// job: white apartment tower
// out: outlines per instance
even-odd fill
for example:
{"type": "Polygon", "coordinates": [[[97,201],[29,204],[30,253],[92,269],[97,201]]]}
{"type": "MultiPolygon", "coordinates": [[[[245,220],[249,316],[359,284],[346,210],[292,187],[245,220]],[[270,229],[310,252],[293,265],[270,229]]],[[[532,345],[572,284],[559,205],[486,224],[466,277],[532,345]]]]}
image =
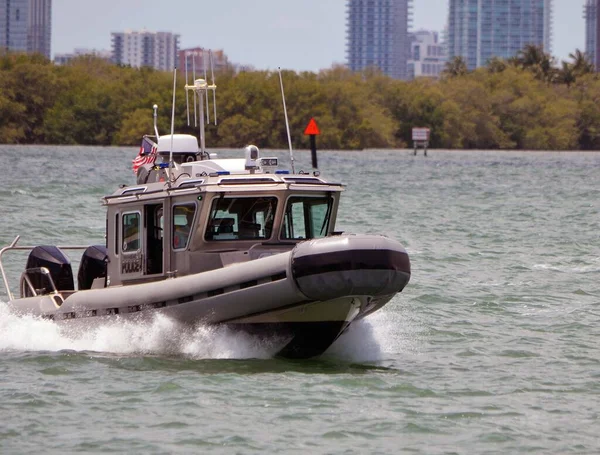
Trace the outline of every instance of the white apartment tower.
{"type": "Polygon", "coordinates": [[[151,67],[158,70],[169,71],[175,67],[179,48],[179,39],[180,35],[166,32],[132,31],[128,31],[111,34],[112,56],[112,60],[115,64],[130,65],[133,67],[151,67]]]}
{"type": "Polygon", "coordinates": [[[409,76],[412,78],[425,77],[438,78],[445,68],[446,60],[445,46],[440,42],[438,33],[433,31],[421,30],[411,34],[412,39],[410,57],[408,63],[409,76]]]}
{"type": "Polygon", "coordinates": [[[52,0],[0,0],[0,49],[18,52],[40,53],[49,58],[51,53],[51,18],[52,0]]]}
{"type": "Polygon", "coordinates": [[[412,0],[347,0],[347,59],[348,67],[355,72],[371,67],[379,68],[383,73],[395,78],[402,79],[408,79],[407,62],[409,56],[410,42],[408,30],[410,25],[412,0]]]}

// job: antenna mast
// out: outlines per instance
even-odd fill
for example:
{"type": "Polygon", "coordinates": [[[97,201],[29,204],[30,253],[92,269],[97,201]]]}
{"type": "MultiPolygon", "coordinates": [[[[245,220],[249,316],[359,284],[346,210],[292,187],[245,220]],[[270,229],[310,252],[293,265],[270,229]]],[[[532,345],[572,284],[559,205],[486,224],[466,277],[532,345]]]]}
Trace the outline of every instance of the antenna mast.
{"type": "Polygon", "coordinates": [[[169,188],[171,184],[172,168],[174,163],[173,160],[173,138],[174,132],[175,110],[176,86],[176,71],[177,69],[175,65],[173,73],[173,98],[172,105],[171,138],[169,164],[168,182],[169,188]]]}
{"type": "Polygon", "coordinates": [[[290,156],[292,169],[292,173],[295,173],[294,162],[293,151],[291,139],[289,123],[287,113],[283,83],[282,79],[281,68],[278,66],[278,70],[281,90],[286,127],[290,156]]]}
{"type": "MultiPolygon", "coordinates": [[[[185,64],[185,77],[186,85],[188,82],[188,62],[189,52],[185,52],[185,60],[184,58],[185,64]]],[[[186,90],[186,103],[187,119],[187,123],[188,127],[190,125],[189,104],[189,94],[186,90]]]]}
{"type": "MultiPolygon", "coordinates": [[[[202,52],[202,57],[204,73],[204,80],[208,81],[207,74],[207,54],[205,49],[203,49],[202,52]]],[[[210,124],[210,119],[209,102],[209,98],[207,95],[205,99],[206,106],[206,110],[207,124],[210,124]]]]}
{"type": "MultiPolygon", "coordinates": [[[[195,64],[196,58],[196,52],[195,50],[192,54],[192,82],[194,82],[196,78],[195,64]]],[[[196,107],[197,97],[196,92],[193,93],[194,113],[194,126],[197,126],[197,118],[196,107]]],[[[187,86],[187,79],[186,81],[186,88],[187,86]]]]}
{"type": "MultiPolygon", "coordinates": [[[[214,86],[216,83],[215,84],[214,70],[213,57],[212,50],[209,50],[209,57],[211,72],[211,76],[214,86]]],[[[216,91],[213,90],[213,98],[214,120],[214,124],[217,125],[217,112],[216,95],[216,91]]]]}
{"type": "MultiPolygon", "coordinates": [[[[198,122],[200,138],[200,150],[202,158],[207,156],[205,142],[205,109],[208,118],[209,102],[208,92],[213,91],[213,100],[215,100],[215,111],[214,122],[216,126],[216,85],[214,79],[214,71],[212,67],[212,59],[211,61],[212,84],[209,85],[206,79],[194,79],[192,86],[186,83],[185,87],[186,92],[191,90],[194,95],[194,111],[196,108],[196,97],[198,100],[199,122],[198,122]]],[[[204,70],[206,77],[206,64],[204,70]]],[[[195,63],[194,65],[194,77],[195,75],[195,63]]],[[[203,52],[203,60],[205,56],[203,52]]],[[[194,116],[196,119],[196,115],[194,112],[194,116]]]]}

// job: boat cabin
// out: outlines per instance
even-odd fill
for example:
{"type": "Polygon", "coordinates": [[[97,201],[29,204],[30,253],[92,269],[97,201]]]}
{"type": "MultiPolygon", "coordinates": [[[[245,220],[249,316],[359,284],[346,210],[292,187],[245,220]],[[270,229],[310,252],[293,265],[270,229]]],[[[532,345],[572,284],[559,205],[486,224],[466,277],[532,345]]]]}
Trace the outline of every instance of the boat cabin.
{"type": "Polygon", "coordinates": [[[293,174],[278,168],[278,158],[261,158],[255,146],[246,147],[246,159],[218,159],[214,157],[198,161],[174,161],[171,168],[156,166],[149,173],[148,183],[121,188],[112,195],[104,198],[104,203],[107,207],[107,238],[108,260],[106,286],[133,284],[198,273],[223,267],[292,249],[298,241],[333,235],[342,185],[325,181],[317,174],[293,174]]]}

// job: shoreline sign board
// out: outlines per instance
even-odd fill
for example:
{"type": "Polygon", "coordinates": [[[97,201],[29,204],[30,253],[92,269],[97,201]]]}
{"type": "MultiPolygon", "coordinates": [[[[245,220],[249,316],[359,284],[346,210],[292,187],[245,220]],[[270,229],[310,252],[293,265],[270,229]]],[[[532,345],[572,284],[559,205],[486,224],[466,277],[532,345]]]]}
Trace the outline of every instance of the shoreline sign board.
{"type": "Polygon", "coordinates": [[[430,129],[428,128],[413,128],[412,131],[412,140],[415,141],[424,142],[428,142],[430,138],[430,129]]]}

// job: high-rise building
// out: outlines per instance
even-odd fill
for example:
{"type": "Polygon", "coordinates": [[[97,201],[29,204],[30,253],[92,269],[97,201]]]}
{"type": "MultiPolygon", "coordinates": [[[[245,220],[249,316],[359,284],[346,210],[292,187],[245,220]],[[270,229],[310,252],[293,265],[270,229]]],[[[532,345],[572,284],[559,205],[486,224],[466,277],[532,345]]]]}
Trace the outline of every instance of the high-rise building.
{"type": "Polygon", "coordinates": [[[586,54],[595,67],[596,71],[600,71],[600,48],[599,44],[600,32],[600,10],[598,0],[587,0],[586,4],[584,8],[586,23],[586,54]]]}
{"type": "Polygon", "coordinates": [[[40,53],[50,59],[51,47],[51,18],[52,0],[0,0],[0,49],[19,52],[40,53]]]}
{"type": "Polygon", "coordinates": [[[115,64],[127,65],[134,67],[151,67],[158,70],[169,71],[173,69],[177,61],[180,35],[167,32],[133,31],[129,31],[114,33],[111,34],[112,60],[115,64]]]}
{"type": "Polygon", "coordinates": [[[425,77],[437,78],[443,72],[446,61],[445,46],[439,40],[439,36],[437,32],[425,30],[421,30],[411,34],[411,49],[408,64],[408,70],[410,78],[425,77]]]}
{"type": "Polygon", "coordinates": [[[485,65],[494,57],[507,59],[515,56],[527,45],[541,46],[545,52],[551,53],[552,13],[552,0],[449,0],[449,21],[448,52],[450,60],[458,55],[464,58],[470,70],[485,65]]]}
{"type": "Polygon", "coordinates": [[[28,51],[27,33],[28,31],[28,20],[29,0],[0,0],[0,47],[5,50],[24,52],[28,51]]]}
{"type": "Polygon", "coordinates": [[[403,79],[408,79],[407,63],[410,47],[410,41],[408,32],[411,19],[411,12],[412,0],[347,0],[347,57],[348,67],[355,72],[371,67],[377,67],[384,73],[394,78],[403,79]]]}

